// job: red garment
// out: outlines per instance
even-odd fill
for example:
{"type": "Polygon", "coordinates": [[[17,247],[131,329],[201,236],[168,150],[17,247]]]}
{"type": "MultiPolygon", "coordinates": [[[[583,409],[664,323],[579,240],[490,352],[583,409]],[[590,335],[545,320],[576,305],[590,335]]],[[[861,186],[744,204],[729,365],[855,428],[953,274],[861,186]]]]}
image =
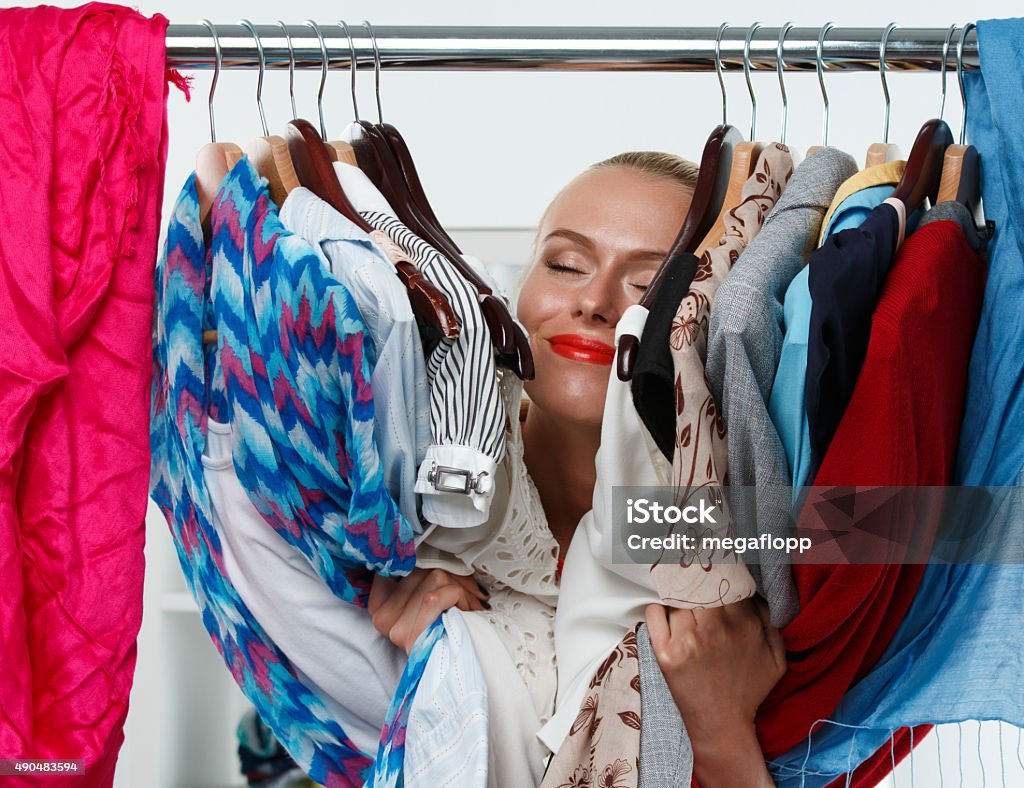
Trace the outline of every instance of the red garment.
{"type": "MultiPolygon", "coordinates": [[[[984,281],[983,265],[955,222],[941,221],[925,225],[906,241],[888,278],[873,316],[868,352],[851,400],[815,480],[815,486],[941,486],[950,483],[962,414],[968,362],[980,310],[984,281]]],[[[796,565],[792,568],[802,607],[799,615],[783,632],[789,657],[789,670],[763,705],[758,716],[758,733],[767,758],[775,757],[804,742],[814,721],[829,718],[845,692],[872,669],[895,633],[911,603],[923,571],[922,565],[796,565]]],[[[814,492],[801,512],[800,528],[812,521],[814,492]]]]}
{"type": "MultiPolygon", "coordinates": [[[[110,786],[126,718],[142,610],[144,524],[149,474],[148,427],[153,276],[166,152],[165,18],[146,19],[128,8],[94,3],[72,11],[46,7],[0,10],[0,139],[5,176],[0,181],[0,607],[0,758],[84,759],[87,777],[47,777],[47,786],[110,786]]],[[[41,779],[4,776],[3,786],[39,785],[41,779]]]]}

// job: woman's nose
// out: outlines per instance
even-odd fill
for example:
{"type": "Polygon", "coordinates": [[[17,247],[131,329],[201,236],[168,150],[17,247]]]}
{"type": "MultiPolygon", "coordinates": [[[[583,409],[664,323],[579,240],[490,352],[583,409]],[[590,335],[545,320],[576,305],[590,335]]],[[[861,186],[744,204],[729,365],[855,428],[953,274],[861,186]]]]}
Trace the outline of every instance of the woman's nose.
{"type": "Polygon", "coordinates": [[[617,322],[620,311],[617,301],[619,287],[612,277],[603,273],[597,273],[580,290],[578,295],[577,316],[581,317],[588,322],[595,322],[610,326],[614,326],[617,322]]]}

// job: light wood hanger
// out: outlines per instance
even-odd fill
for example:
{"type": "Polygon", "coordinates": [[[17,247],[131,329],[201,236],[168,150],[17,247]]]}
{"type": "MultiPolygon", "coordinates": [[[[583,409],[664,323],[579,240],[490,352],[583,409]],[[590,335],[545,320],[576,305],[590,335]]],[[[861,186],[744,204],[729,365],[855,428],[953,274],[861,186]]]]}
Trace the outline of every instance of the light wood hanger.
{"type": "Polygon", "coordinates": [[[816,71],[823,102],[822,131],[822,141],[820,145],[811,146],[807,151],[806,158],[811,156],[828,146],[829,123],[830,117],[830,102],[824,78],[823,48],[825,37],[834,27],[833,22],[826,22],[819,30],[816,48],[816,71]]]}
{"type": "MultiPolygon", "coordinates": [[[[214,105],[214,98],[222,64],[222,51],[220,46],[219,37],[211,20],[205,19],[201,23],[209,29],[214,40],[215,54],[214,72],[209,93],[208,104],[211,142],[203,146],[198,153],[195,166],[195,184],[199,206],[199,215],[206,248],[210,246],[212,237],[211,212],[215,198],[221,184],[228,173],[243,156],[242,150],[235,143],[217,143],[216,136],[214,105]]],[[[204,330],[201,337],[202,345],[217,344],[217,330],[204,330]]]]}
{"type": "Polygon", "coordinates": [[[253,140],[245,147],[245,152],[257,172],[268,181],[268,187],[272,199],[280,208],[289,193],[300,185],[290,155],[287,143],[282,136],[270,135],[262,102],[262,88],[265,71],[265,56],[260,38],[253,24],[248,20],[241,20],[240,24],[248,29],[254,38],[257,47],[259,62],[257,89],[257,103],[264,135],[253,140]]]}
{"type": "MultiPolygon", "coordinates": [[[[966,145],[966,98],[963,80],[963,44],[967,34],[974,25],[969,23],[962,29],[957,48],[957,73],[963,108],[959,144],[953,144],[946,148],[937,199],[939,203],[952,200],[964,204],[975,218],[980,215],[981,189],[981,164],[977,149],[971,145],[966,145]]],[[[945,96],[945,64],[947,52],[944,48],[943,59],[943,108],[945,96]]],[[[955,30],[955,24],[946,40],[946,48],[948,48],[949,38],[955,30]]]]}
{"type": "MultiPolygon", "coordinates": [[[[744,186],[752,173],[764,144],[753,141],[741,141],[733,147],[732,160],[725,196],[716,220],[697,248],[695,254],[699,257],[708,249],[718,245],[722,237],[726,215],[739,204],[744,186]]],[[[723,124],[727,113],[727,106],[720,52],[721,35],[729,25],[722,25],[716,38],[716,56],[715,63],[723,96],[723,124]]],[[[749,76],[749,59],[745,57],[744,66],[748,76],[747,82],[751,95],[752,106],[757,106],[749,76]]],[[[752,118],[752,136],[754,131],[752,118]]]]}
{"type": "Polygon", "coordinates": [[[732,162],[724,200],[717,219],[695,252],[699,258],[705,251],[718,245],[723,236],[725,219],[728,213],[739,205],[744,187],[751,176],[764,146],[762,143],[744,141],[737,144],[733,149],[732,162]]]}
{"type": "Polygon", "coordinates": [[[200,209],[200,218],[209,243],[209,216],[215,196],[224,178],[243,155],[241,149],[233,143],[218,143],[216,139],[214,100],[222,63],[222,52],[216,31],[211,20],[203,20],[201,24],[209,29],[214,39],[215,51],[214,71],[208,99],[208,106],[211,142],[201,148],[197,156],[195,168],[195,183],[200,209]]]}
{"type": "Polygon", "coordinates": [[[869,146],[865,159],[865,167],[877,166],[900,158],[900,152],[898,147],[888,142],[890,120],[891,100],[887,82],[886,59],[886,52],[889,38],[891,34],[897,27],[894,23],[890,23],[882,34],[879,51],[879,71],[883,89],[885,104],[883,135],[883,141],[874,143],[869,146]]]}

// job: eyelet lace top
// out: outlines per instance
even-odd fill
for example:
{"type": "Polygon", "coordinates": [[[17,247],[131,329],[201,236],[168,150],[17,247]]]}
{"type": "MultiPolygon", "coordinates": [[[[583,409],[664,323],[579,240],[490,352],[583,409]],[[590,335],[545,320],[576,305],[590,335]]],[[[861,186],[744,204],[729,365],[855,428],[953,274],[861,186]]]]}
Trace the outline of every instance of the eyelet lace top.
{"type": "MultiPolygon", "coordinates": [[[[490,520],[473,529],[428,529],[424,536],[433,533],[430,544],[420,544],[417,553],[417,565],[426,568],[441,568],[457,574],[472,573],[489,592],[490,610],[471,614],[489,622],[506,648],[519,674],[530,691],[539,715],[545,720],[550,716],[554,700],[555,668],[553,624],[558,592],[558,544],[549,529],[538,491],[525,468],[520,419],[509,418],[505,457],[497,468],[490,520]]],[[[519,414],[522,397],[522,382],[507,370],[499,372],[500,389],[507,414],[519,414]]]]}

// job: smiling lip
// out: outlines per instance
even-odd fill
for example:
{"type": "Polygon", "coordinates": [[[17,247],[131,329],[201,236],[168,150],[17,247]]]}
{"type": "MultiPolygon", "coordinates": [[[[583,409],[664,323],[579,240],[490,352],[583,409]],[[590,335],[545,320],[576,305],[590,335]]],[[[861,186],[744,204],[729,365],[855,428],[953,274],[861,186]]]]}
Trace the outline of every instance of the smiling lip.
{"type": "Polygon", "coordinates": [[[548,338],[554,352],[564,357],[574,360],[589,363],[609,365],[614,361],[615,349],[606,343],[579,335],[558,335],[548,338]]]}

